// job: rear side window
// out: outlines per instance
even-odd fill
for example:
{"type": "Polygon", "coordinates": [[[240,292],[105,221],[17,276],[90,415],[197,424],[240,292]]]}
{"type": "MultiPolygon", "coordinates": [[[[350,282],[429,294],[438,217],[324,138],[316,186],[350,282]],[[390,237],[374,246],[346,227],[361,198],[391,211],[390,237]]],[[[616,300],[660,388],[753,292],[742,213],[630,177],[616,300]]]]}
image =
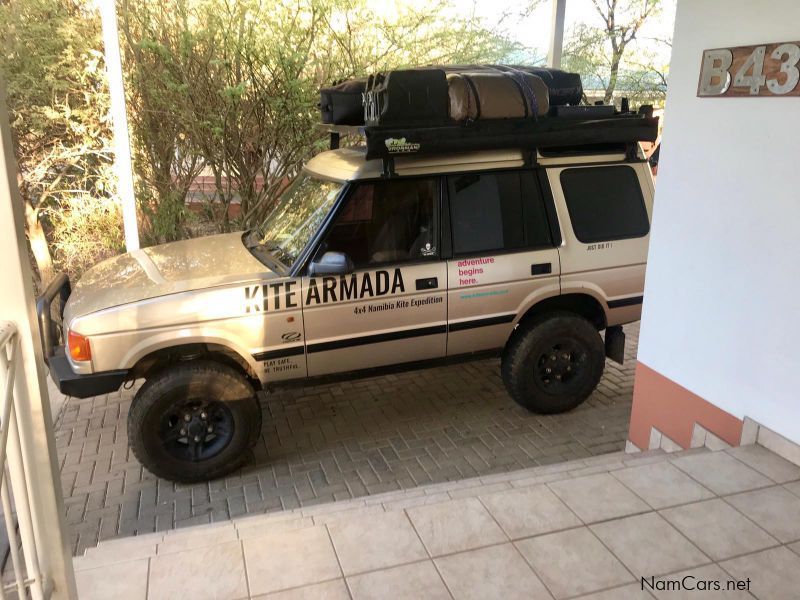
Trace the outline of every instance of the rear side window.
{"type": "Polygon", "coordinates": [[[566,169],[561,172],[560,180],[575,235],[582,243],[589,243],[641,237],[649,233],[649,221],[638,178],[633,168],[626,166],[612,166],[566,169]]]}
{"type": "Polygon", "coordinates": [[[456,255],[519,249],[534,246],[552,245],[545,210],[532,173],[515,171],[511,172],[469,173],[447,177],[453,236],[453,250],[456,255]]]}

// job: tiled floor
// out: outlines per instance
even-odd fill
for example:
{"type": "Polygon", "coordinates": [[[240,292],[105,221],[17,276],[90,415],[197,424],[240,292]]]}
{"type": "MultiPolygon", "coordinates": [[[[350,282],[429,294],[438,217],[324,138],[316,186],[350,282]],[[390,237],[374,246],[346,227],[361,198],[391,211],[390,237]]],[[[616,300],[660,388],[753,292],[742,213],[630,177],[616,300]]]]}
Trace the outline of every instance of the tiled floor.
{"type": "Polygon", "coordinates": [[[566,599],[711,598],[796,600],[800,585],[800,469],[757,445],[712,453],[702,448],[670,455],[659,451],[630,455],[620,453],[276,513],[238,518],[228,522],[104,542],[74,560],[81,599],[277,598],[340,599],[566,599]],[[712,592],[678,588],[682,585],[711,587],[712,592]]]}
{"type": "Polygon", "coordinates": [[[627,337],[625,366],[608,361],[602,382],[584,405],[564,415],[534,415],[515,405],[504,391],[497,359],[341,383],[278,390],[263,397],[264,420],[262,434],[250,464],[230,478],[186,487],[158,479],[144,471],[129,451],[126,430],[127,414],[134,390],[83,400],[69,399],[56,423],[56,436],[68,522],[76,555],[105,539],[228,520],[250,514],[260,514],[548,464],[623,450],[628,428],[639,323],[625,327],[627,337]]]}

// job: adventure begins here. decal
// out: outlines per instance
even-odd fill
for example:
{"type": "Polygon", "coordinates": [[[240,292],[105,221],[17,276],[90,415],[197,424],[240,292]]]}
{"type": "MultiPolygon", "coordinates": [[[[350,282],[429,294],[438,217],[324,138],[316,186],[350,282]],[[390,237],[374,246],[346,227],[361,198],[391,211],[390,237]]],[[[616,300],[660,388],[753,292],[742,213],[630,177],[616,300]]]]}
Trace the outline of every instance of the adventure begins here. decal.
{"type": "Polygon", "coordinates": [[[349,300],[360,300],[404,292],[405,288],[401,271],[397,267],[393,273],[383,270],[346,275],[311,278],[302,299],[297,280],[248,286],[244,288],[246,313],[263,312],[288,308],[298,308],[301,302],[306,306],[349,300]]]}

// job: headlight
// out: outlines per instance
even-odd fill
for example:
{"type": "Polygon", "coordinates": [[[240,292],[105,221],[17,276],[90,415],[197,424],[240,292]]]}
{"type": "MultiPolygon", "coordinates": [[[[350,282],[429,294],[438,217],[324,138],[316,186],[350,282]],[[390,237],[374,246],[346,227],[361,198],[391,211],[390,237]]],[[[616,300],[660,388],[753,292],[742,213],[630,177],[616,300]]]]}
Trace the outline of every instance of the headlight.
{"type": "Polygon", "coordinates": [[[89,340],[88,338],[70,330],[68,333],[68,352],[73,361],[80,362],[91,361],[91,350],[89,340]]]}

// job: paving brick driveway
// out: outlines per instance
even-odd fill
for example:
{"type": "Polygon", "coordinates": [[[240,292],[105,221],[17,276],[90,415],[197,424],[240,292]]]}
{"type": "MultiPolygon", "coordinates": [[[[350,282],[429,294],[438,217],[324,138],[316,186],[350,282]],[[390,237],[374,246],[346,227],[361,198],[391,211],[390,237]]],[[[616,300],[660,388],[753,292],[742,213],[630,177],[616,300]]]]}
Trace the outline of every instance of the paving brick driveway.
{"type": "Polygon", "coordinates": [[[143,470],[127,447],[126,421],[133,390],[83,400],[69,399],[56,424],[56,436],[68,522],[76,555],[104,539],[228,519],[248,513],[263,513],[428,484],[531,467],[623,449],[628,430],[639,323],[627,327],[626,363],[624,367],[607,361],[605,374],[597,390],[584,405],[567,414],[546,416],[531,414],[514,404],[506,394],[499,376],[499,360],[495,359],[347,382],[283,389],[262,397],[264,416],[262,435],[251,462],[234,476],[204,484],[182,485],[160,480],[143,470]]]}

